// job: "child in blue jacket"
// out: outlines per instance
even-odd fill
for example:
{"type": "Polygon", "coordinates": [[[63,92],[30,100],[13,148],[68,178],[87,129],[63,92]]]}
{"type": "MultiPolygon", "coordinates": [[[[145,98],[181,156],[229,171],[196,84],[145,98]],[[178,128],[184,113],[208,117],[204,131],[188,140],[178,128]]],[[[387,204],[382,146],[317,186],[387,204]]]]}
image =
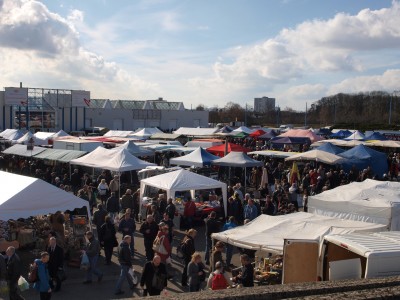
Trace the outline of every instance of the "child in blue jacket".
{"type": "Polygon", "coordinates": [[[47,252],[42,252],[41,254],[41,258],[34,261],[37,266],[38,266],[37,275],[37,280],[34,284],[34,288],[40,292],[40,300],[49,300],[51,299],[52,291],[50,285],[50,278],[47,264],[49,260],[49,253],[47,252]]]}

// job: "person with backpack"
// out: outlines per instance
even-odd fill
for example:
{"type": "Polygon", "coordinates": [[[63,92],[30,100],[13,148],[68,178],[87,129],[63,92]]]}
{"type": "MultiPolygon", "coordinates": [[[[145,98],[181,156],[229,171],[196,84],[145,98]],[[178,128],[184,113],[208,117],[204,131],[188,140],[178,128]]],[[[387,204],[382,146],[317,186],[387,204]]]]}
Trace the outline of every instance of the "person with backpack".
{"type": "Polygon", "coordinates": [[[118,242],[116,236],[116,232],[115,227],[110,216],[106,216],[105,219],[105,223],[101,226],[99,234],[99,237],[100,245],[104,247],[105,257],[105,262],[106,266],[111,264],[111,260],[113,249],[114,247],[118,246],[118,242]]]}
{"type": "Polygon", "coordinates": [[[233,284],[228,275],[226,272],[224,272],[223,262],[219,261],[215,263],[215,271],[210,273],[207,283],[207,288],[214,290],[218,290],[225,289],[229,286],[232,286],[233,284]]]}
{"type": "Polygon", "coordinates": [[[50,257],[48,252],[43,252],[40,254],[41,258],[39,259],[35,259],[34,264],[38,265],[37,266],[37,279],[33,286],[40,294],[40,300],[50,300],[52,295],[52,290],[50,286],[50,277],[48,269],[48,262],[50,257]]]}

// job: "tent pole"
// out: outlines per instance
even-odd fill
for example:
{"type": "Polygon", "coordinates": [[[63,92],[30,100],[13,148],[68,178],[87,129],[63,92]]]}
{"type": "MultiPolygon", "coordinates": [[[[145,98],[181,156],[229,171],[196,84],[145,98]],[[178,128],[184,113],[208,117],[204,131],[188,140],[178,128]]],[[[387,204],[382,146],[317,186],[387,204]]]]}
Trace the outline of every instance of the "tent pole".
{"type": "Polygon", "coordinates": [[[248,168],[244,167],[245,171],[245,177],[244,175],[245,185],[245,189],[244,190],[246,194],[247,190],[247,169],[248,168]]]}

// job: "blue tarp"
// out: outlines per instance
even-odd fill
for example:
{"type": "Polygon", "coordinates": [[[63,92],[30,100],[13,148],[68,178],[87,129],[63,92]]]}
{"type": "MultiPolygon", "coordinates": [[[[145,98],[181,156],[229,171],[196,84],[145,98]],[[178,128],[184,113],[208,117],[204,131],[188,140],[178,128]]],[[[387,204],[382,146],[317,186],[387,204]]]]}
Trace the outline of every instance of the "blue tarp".
{"type": "Polygon", "coordinates": [[[369,136],[364,139],[366,140],[388,140],[387,138],[378,132],[374,132],[369,136]]]}
{"type": "Polygon", "coordinates": [[[331,138],[342,139],[346,138],[352,134],[352,132],[348,130],[339,130],[339,131],[330,135],[331,138]]]}
{"type": "Polygon", "coordinates": [[[345,151],[345,150],[333,144],[328,142],[329,143],[326,143],[321,146],[316,148],[316,149],[327,152],[333,154],[337,155],[345,151]]]}
{"type": "Polygon", "coordinates": [[[342,153],[338,154],[340,156],[348,160],[342,163],[343,169],[347,172],[351,169],[353,165],[360,171],[361,171],[369,166],[371,167],[373,175],[375,175],[379,178],[382,178],[382,175],[388,172],[388,167],[387,158],[386,154],[372,149],[364,145],[359,145],[351,149],[342,153]]]}
{"type": "Polygon", "coordinates": [[[309,138],[307,137],[275,137],[270,140],[270,142],[273,144],[311,144],[311,142],[309,138]]]}

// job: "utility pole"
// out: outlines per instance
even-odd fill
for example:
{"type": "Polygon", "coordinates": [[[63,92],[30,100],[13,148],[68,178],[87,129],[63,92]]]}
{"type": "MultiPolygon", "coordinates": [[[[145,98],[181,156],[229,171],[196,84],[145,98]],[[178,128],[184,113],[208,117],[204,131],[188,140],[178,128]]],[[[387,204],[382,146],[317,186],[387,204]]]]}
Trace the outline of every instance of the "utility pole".
{"type": "Polygon", "coordinates": [[[245,105],[245,109],[244,122],[244,126],[247,126],[247,102],[245,105]]]}
{"type": "Polygon", "coordinates": [[[307,124],[307,103],[306,101],[306,105],[305,116],[305,123],[304,125],[306,128],[307,124]]]}
{"type": "Polygon", "coordinates": [[[392,103],[394,91],[390,96],[389,112],[389,125],[391,125],[392,109],[392,103]]]}

